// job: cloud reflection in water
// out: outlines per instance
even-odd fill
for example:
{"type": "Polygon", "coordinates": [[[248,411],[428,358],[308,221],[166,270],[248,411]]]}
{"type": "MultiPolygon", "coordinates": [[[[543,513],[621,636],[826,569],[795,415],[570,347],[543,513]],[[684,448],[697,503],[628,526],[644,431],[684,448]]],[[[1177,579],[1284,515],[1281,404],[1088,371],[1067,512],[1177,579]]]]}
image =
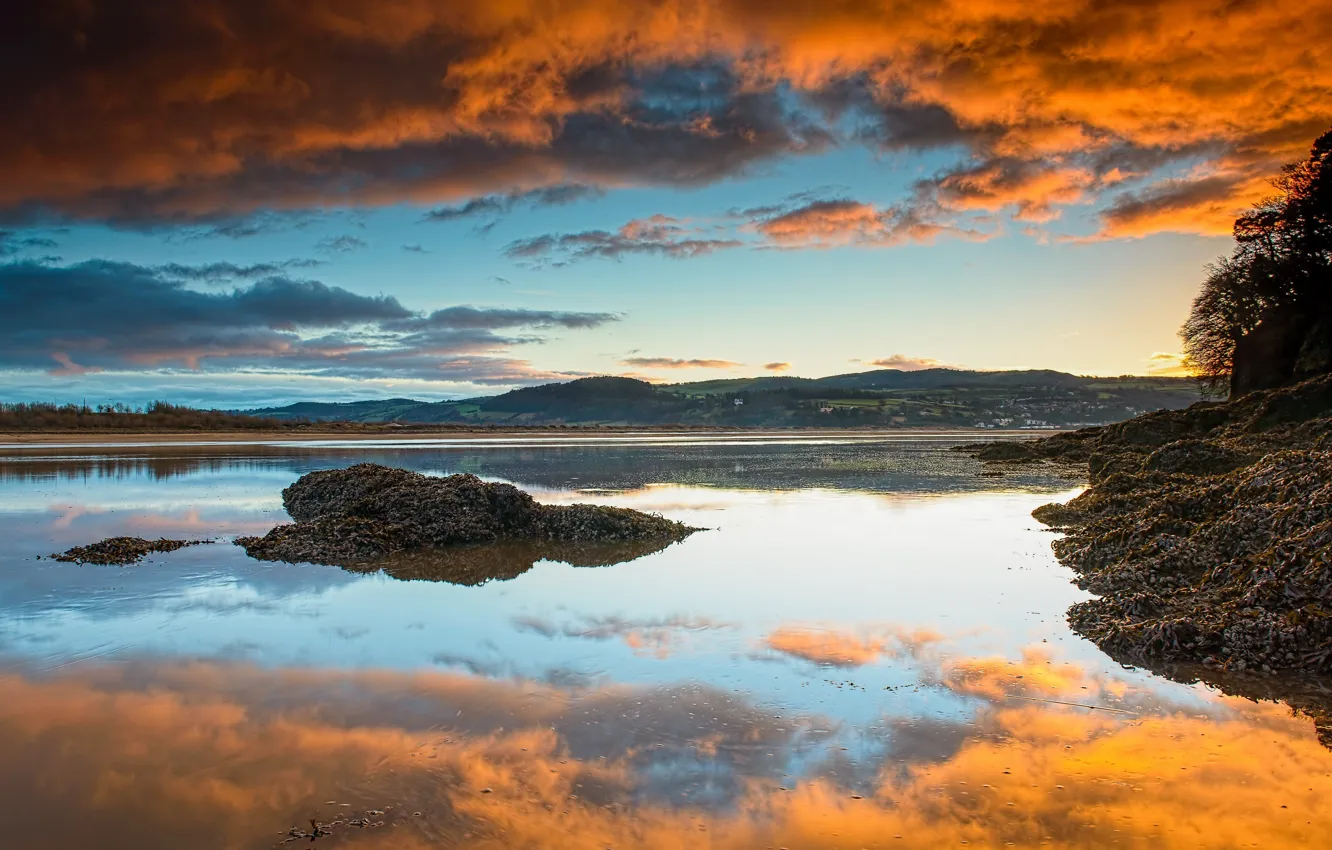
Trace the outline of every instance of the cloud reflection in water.
{"type": "Polygon", "coordinates": [[[1308,846],[1332,824],[1321,802],[1332,789],[1328,758],[1309,726],[1280,707],[1217,697],[1203,709],[1162,703],[1122,682],[1098,682],[1076,664],[1054,665],[1035,651],[1019,659],[957,659],[933,672],[935,683],[974,697],[976,710],[964,723],[895,717],[885,702],[884,747],[849,781],[839,767],[846,730],[823,716],[768,710],[728,691],[703,686],[645,687],[605,684],[585,689],[447,673],[273,669],[219,662],[135,662],[46,676],[14,668],[0,679],[0,795],[9,847],[260,847],[275,843],[290,825],[373,809],[386,810],[384,828],[359,830],[341,825],[327,842],[370,847],[799,847],[816,848],[980,846],[1308,846]],[[1023,694],[1082,696],[1089,703],[1117,694],[1132,713],[1101,712],[1053,702],[1013,701],[1023,694]],[[934,738],[942,745],[927,759],[922,744],[934,738]]]}

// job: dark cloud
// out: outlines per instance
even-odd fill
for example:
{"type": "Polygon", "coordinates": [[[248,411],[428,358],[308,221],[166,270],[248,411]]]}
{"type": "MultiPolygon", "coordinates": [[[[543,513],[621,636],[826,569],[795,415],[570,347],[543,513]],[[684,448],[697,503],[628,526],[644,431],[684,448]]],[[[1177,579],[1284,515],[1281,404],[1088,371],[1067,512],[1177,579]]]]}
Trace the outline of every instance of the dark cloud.
{"type": "MultiPolygon", "coordinates": [[[[272,275],[225,292],[201,292],[187,287],[193,278],[168,269],[92,260],[67,267],[20,261],[0,266],[0,369],[43,370],[69,375],[101,371],[144,372],[179,369],[232,372],[261,371],[343,378],[410,378],[504,384],[549,380],[552,376],[508,355],[511,346],[545,339],[531,331],[550,328],[587,329],[618,320],[612,314],[457,307],[419,314],[390,296],[366,296],[316,281],[272,275]]],[[[181,267],[198,276],[205,267],[181,267]]]]}
{"type": "Polygon", "coordinates": [[[473,198],[460,205],[436,208],[426,213],[424,217],[427,221],[442,222],[474,217],[487,217],[496,218],[512,211],[517,206],[553,206],[570,204],[580,200],[602,196],[605,191],[593,186],[574,184],[566,184],[540,188],[528,191],[489,195],[473,198]]]}
{"type": "Polygon", "coordinates": [[[597,230],[563,234],[548,234],[512,242],[505,249],[505,254],[512,259],[537,261],[551,259],[554,266],[580,260],[597,258],[618,260],[625,256],[646,254],[678,259],[695,257],[723,249],[740,247],[745,243],[733,238],[711,238],[686,223],[668,216],[656,215],[647,218],[630,221],[614,232],[597,230]]]}
{"type": "Polygon", "coordinates": [[[335,237],[330,237],[320,240],[316,247],[319,250],[328,253],[350,253],[368,247],[368,243],[361,238],[351,235],[340,235],[335,237]]]}
{"type": "Polygon", "coordinates": [[[168,277],[214,284],[229,283],[238,280],[249,280],[282,275],[293,269],[313,268],[324,264],[320,260],[302,258],[281,261],[240,265],[225,261],[196,265],[173,263],[158,265],[153,269],[163,276],[168,277]]]}
{"type": "Polygon", "coordinates": [[[572,312],[520,309],[484,309],[467,306],[457,306],[437,310],[423,317],[398,323],[399,327],[418,329],[441,328],[466,329],[493,329],[517,327],[547,328],[552,327],[575,328],[592,328],[618,320],[614,314],[593,312],[572,312]]]}
{"type": "Polygon", "coordinates": [[[821,109],[830,121],[847,121],[852,125],[851,138],[879,149],[888,151],[923,150],[957,145],[976,144],[996,134],[993,128],[964,126],[950,109],[941,104],[912,102],[906,99],[910,92],[897,87],[883,87],[869,71],[833,79],[808,94],[811,103],[821,109]]]}
{"type": "Polygon", "coordinates": [[[58,243],[54,240],[47,237],[32,235],[27,235],[10,230],[0,230],[0,257],[10,257],[20,253],[38,249],[52,249],[58,247],[58,243]]]}
{"type": "Polygon", "coordinates": [[[307,229],[316,224],[334,218],[334,214],[318,213],[310,210],[286,211],[261,210],[242,214],[217,213],[195,216],[168,216],[160,218],[142,215],[129,215],[111,216],[110,222],[124,228],[152,232],[165,232],[167,240],[188,242],[215,239],[239,240],[279,234],[307,229]]]}
{"type": "Polygon", "coordinates": [[[431,252],[420,244],[408,244],[402,246],[402,250],[412,253],[425,254],[431,252]]]}

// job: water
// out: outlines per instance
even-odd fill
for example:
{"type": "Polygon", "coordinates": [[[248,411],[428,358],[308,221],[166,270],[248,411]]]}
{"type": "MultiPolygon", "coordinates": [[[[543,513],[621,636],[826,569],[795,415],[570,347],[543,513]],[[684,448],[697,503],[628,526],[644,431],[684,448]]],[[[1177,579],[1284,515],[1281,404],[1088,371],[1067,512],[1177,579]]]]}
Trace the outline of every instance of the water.
{"type": "Polygon", "coordinates": [[[316,843],[362,847],[827,848],[982,846],[1260,847],[1318,845],[1332,822],[1322,802],[1332,787],[1332,755],[1318,745],[1312,722],[1279,703],[1255,703],[1122,667],[1067,630],[1063,610],[1083,596],[1049,552],[1050,533],[1028,516],[1034,506],[1075,495],[1078,483],[1033,472],[982,478],[979,464],[947,449],[954,438],[835,437],[769,439],[671,438],[6,448],[0,465],[0,749],[0,847],[276,847],[312,820],[332,826],[316,843]],[[279,491],[305,472],[365,460],[441,474],[464,471],[517,484],[546,502],[588,501],[654,511],[709,530],[669,547],[545,554],[517,545],[399,561],[383,572],[254,562],[228,540],[285,521],[279,491]],[[123,568],[70,565],[37,557],[116,534],[218,539],[123,568]]]}

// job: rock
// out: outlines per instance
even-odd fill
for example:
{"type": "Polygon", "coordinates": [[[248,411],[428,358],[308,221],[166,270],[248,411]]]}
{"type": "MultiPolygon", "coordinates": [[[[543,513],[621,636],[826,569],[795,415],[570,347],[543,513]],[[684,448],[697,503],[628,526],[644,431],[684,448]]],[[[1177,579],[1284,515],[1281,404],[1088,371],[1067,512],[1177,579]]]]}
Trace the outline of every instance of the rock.
{"type": "Polygon", "coordinates": [[[157,552],[171,552],[184,547],[208,543],[208,540],[172,540],[163,538],[152,540],[135,537],[113,537],[90,545],[72,548],[63,553],[50,555],[57,561],[99,565],[114,565],[123,566],[136,563],[149,554],[157,552]]]}
{"type": "Polygon", "coordinates": [[[263,537],[242,537],[235,541],[258,559],[345,565],[370,562],[394,554],[497,541],[602,542],[681,539],[698,530],[661,517],[627,509],[589,505],[545,506],[512,485],[486,482],[470,474],[436,477],[374,464],[360,464],[349,468],[309,473],[283,491],[284,506],[296,522],[273,529],[263,537]]]}
{"type": "Polygon", "coordinates": [[[986,444],[976,452],[976,457],[981,460],[989,462],[1006,462],[1039,460],[1042,456],[1037,452],[1038,441],[1025,441],[1002,441],[986,444]]]}
{"type": "Polygon", "coordinates": [[[959,446],[958,450],[971,454],[978,459],[987,462],[1016,462],[1049,461],[1060,463],[1085,463],[1099,441],[1102,428],[1095,427],[1057,434],[1047,438],[1035,440],[999,441],[986,444],[959,446]]]}

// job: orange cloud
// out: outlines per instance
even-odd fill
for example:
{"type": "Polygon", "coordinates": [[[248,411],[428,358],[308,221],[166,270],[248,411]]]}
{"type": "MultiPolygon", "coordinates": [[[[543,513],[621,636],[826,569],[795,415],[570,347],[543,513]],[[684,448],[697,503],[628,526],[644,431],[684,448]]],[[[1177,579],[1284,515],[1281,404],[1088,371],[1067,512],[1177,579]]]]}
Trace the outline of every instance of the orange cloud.
{"type": "Polygon", "coordinates": [[[1014,218],[1021,221],[1042,222],[1057,218],[1060,213],[1052,207],[1076,203],[1084,199],[1087,191],[1095,182],[1093,175],[1081,169],[1048,165],[1044,163],[1018,159],[993,159],[976,167],[950,173],[940,178],[934,186],[941,204],[954,209],[996,211],[1011,207],[1015,208],[1014,218]]]}
{"type": "Polygon", "coordinates": [[[926,646],[943,640],[943,636],[930,630],[920,629],[913,631],[898,629],[879,630],[869,634],[858,634],[832,629],[822,629],[794,626],[784,626],[770,633],[763,641],[768,648],[786,655],[818,664],[839,667],[856,667],[874,663],[882,657],[898,657],[902,655],[918,655],[926,646]]]}
{"type": "Polygon", "coordinates": [[[758,231],[778,245],[827,246],[878,241],[888,234],[888,224],[883,213],[871,204],[849,201],[828,201],[810,205],[755,224],[758,231]]]}
{"type": "Polygon", "coordinates": [[[889,369],[895,369],[903,371],[918,371],[927,369],[944,368],[946,364],[932,358],[909,357],[902,354],[893,354],[886,358],[882,358],[869,361],[869,365],[889,369]]]}
{"type": "Polygon", "coordinates": [[[1192,377],[1193,371],[1185,364],[1185,358],[1183,354],[1167,352],[1156,352],[1147,359],[1147,374],[1151,375],[1175,377],[1192,377]]]}
{"type": "Polygon", "coordinates": [[[791,362],[781,361],[775,361],[764,364],[763,367],[766,370],[776,372],[781,372],[790,370],[792,366],[791,362]]]}
{"type": "Polygon", "coordinates": [[[687,359],[660,357],[631,357],[620,361],[622,365],[638,368],[661,369],[731,369],[738,368],[744,364],[733,361],[718,359],[687,359]]]}
{"type": "Polygon", "coordinates": [[[841,667],[861,666],[875,662],[887,649],[886,642],[877,638],[860,638],[842,633],[790,628],[783,628],[772,633],[766,639],[767,646],[778,652],[815,663],[841,667]]]}
{"type": "MultiPolygon", "coordinates": [[[[1026,221],[1046,221],[1065,206],[1105,204],[1102,236],[1138,236],[1162,230],[1221,233],[1232,214],[1267,191],[1264,182],[1331,123],[1332,8],[1315,0],[1260,4],[1209,0],[1084,3],[1065,0],[828,4],[788,0],[665,0],[656,3],[522,0],[482,8],[441,0],[347,0],[332,6],[218,0],[205,6],[88,0],[20,9],[7,19],[0,49],[24,75],[24,85],[0,93],[4,114],[21,131],[0,138],[0,208],[18,219],[55,213],[86,219],[163,222],[328,206],[421,203],[569,186],[699,185],[742,174],[758,163],[860,142],[881,151],[943,147],[966,150],[965,162],[930,182],[939,203],[969,209],[1005,208],[1026,221]]],[[[812,234],[816,244],[847,244],[876,232],[874,210],[848,209],[774,226],[783,239],[812,234]]]]}
{"type": "Polygon", "coordinates": [[[940,683],[949,690],[998,702],[1015,695],[1037,695],[1045,697],[1068,696],[1095,696],[1100,690],[1099,686],[1089,694],[1084,684],[1089,682],[1083,667],[1074,664],[1054,662],[1048,652],[1035,648],[1026,648],[1019,662],[1000,657],[955,659],[944,662],[939,673],[940,683]]]}

